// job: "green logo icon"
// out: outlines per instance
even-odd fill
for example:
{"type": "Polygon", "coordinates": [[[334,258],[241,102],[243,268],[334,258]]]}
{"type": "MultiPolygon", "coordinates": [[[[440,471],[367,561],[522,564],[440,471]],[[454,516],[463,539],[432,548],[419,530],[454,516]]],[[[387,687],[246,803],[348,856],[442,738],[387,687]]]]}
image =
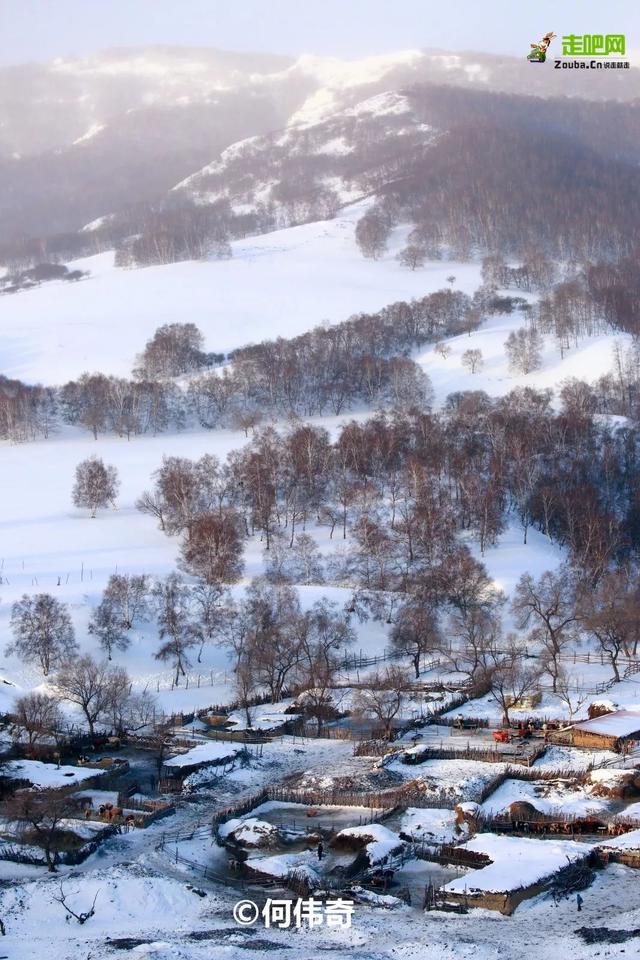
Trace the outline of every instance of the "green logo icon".
{"type": "Polygon", "coordinates": [[[546,61],[546,54],[552,39],[557,36],[552,32],[548,32],[538,43],[531,44],[531,50],[527,57],[530,62],[538,63],[542,63],[546,61]]]}

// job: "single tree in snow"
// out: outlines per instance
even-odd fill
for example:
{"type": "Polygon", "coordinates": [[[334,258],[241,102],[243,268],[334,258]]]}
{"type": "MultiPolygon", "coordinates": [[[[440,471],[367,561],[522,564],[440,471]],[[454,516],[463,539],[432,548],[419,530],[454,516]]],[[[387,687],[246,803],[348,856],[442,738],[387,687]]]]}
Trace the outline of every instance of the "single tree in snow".
{"type": "Polygon", "coordinates": [[[355,233],[356,241],[364,257],[372,259],[379,259],[385,251],[390,230],[390,226],[386,218],[377,211],[371,210],[358,221],[355,233]]]}
{"type": "Polygon", "coordinates": [[[76,478],[72,493],[74,506],[89,509],[91,517],[95,518],[97,509],[112,504],[115,508],[115,500],[119,486],[116,468],[106,464],[96,456],[92,456],[78,465],[76,469],[76,478]]]}
{"type": "Polygon", "coordinates": [[[150,615],[148,595],[149,591],[149,580],[145,574],[138,575],[112,574],[109,579],[102,598],[92,615],[88,628],[90,633],[96,636],[102,648],[110,661],[114,650],[125,651],[131,644],[127,634],[137,620],[147,620],[150,615]]]}
{"type": "Polygon", "coordinates": [[[162,495],[157,491],[144,491],[135,503],[136,509],[142,513],[155,517],[159,522],[160,529],[164,532],[165,528],[165,504],[162,495]]]}
{"type": "Polygon", "coordinates": [[[434,352],[436,353],[444,359],[447,359],[451,353],[451,349],[450,345],[443,341],[438,341],[434,346],[434,352]]]}
{"type": "Polygon", "coordinates": [[[153,336],[147,343],[143,352],[138,358],[138,365],[133,374],[140,379],[154,380],[183,375],[197,369],[202,366],[206,358],[202,351],[204,343],[203,335],[195,324],[189,322],[166,324],[158,328],[153,336]]]}
{"type": "Polygon", "coordinates": [[[425,656],[432,655],[441,648],[442,640],[436,611],[433,606],[423,603],[416,599],[412,599],[403,606],[399,612],[398,619],[391,632],[391,645],[394,650],[409,657],[413,665],[416,679],[420,676],[420,665],[425,656]]]}
{"type": "Polygon", "coordinates": [[[104,596],[102,600],[94,610],[88,625],[88,632],[96,637],[101,647],[107,656],[111,662],[114,650],[125,651],[130,643],[120,617],[112,602],[104,596]]]}
{"type": "Polygon", "coordinates": [[[214,583],[201,582],[192,588],[191,598],[197,636],[200,644],[197,661],[201,662],[203,649],[205,644],[212,643],[217,635],[221,637],[222,625],[229,612],[225,602],[228,598],[228,595],[220,583],[214,583]]]}
{"type": "Polygon", "coordinates": [[[77,650],[73,626],[67,607],[51,595],[42,593],[32,596],[26,594],[12,606],[11,624],[14,640],[6,648],[6,655],[14,654],[23,661],[29,663],[38,663],[46,676],[64,660],[74,655],[77,650]]]}
{"type": "Polygon", "coordinates": [[[103,596],[112,606],[123,628],[128,631],[139,621],[147,621],[150,615],[149,597],[150,587],[149,578],[143,574],[112,574],[109,579],[103,596]]]}
{"type": "Polygon", "coordinates": [[[413,271],[417,268],[425,264],[427,257],[427,252],[425,248],[417,244],[409,244],[397,255],[397,260],[404,266],[413,271]]]}
{"type": "Polygon", "coordinates": [[[189,652],[198,641],[198,633],[197,628],[191,617],[189,588],[178,574],[174,573],[156,583],[152,592],[162,644],[155,655],[156,659],[170,663],[175,670],[175,684],[178,685],[180,677],[186,675],[186,668],[190,666],[189,652]]]}
{"type": "Polygon", "coordinates": [[[110,667],[107,661],[98,662],[89,656],[84,656],[63,664],[55,679],[55,686],[61,698],[79,707],[86,718],[90,736],[94,736],[95,724],[101,720],[108,721],[115,699],[122,690],[131,684],[124,669],[110,667]]]}
{"type": "Polygon", "coordinates": [[[505,343],[505,347],[510,367],[515,371],[526,375],[540,367],[542,363],[542,351],[543,341],[539,332],[533,327],[522,327],[510,333],[505,343]]]}
{"type": "Polygon", "coordinates": [[[482,369],[483,363],[483,359],[482,350],[475,348],[477,349],[469,349],[463,352],[461,359],[462,364],[473,374],[477,373],[482,369]]]}
{"type": "Polygon", "coordinates": [[[227,510],[220,512],[203,514],[197,517],[190,526],[189,533],[181,548],[181,567],[191,574],[200,577],[208,583],[235,583],[241,576],[243,569],[243,540],[240,517],[233,511],[227,510]]]}

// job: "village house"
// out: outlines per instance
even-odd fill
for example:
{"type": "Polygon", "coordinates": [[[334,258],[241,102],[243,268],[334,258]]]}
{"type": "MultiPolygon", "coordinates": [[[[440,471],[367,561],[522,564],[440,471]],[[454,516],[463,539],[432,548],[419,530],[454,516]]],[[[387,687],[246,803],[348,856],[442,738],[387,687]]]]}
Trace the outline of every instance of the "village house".
{"type": "MultiPolygon", "coordinates": [[[[629,752],[640,740],[640,711],[618,710],[589,720],[581,721],[573,725],[568,732],[570,745],[590,749],[609,750],[620,753],[629,752]]],[[[548,737],[552,740],[553,736],[548,737]]]]}

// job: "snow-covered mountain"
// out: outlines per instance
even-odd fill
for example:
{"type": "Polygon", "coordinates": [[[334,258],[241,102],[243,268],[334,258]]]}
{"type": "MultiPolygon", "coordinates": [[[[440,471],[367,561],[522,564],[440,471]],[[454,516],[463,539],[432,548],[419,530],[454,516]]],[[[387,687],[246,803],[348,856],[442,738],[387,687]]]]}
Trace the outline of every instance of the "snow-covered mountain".
{"type": "MultiPolygon", "coordinates": [[[[469,91],[496,91],[512,94],[630,100],[640,92],[639,70],[604,77],[531,70],[525,59],[414,50],[350,60],[305,55],[295,60],[287,57],[211,50],[154,47],[105,51],[85,59],[59,59],[47,64],[32,64],[0,70],[0,234],[10,242],[17,236],[41,237],[80,229],[83,225],[135,203],[152,201],[211,164],[216,164],[229,146],[252,137],[270,136],[276,148],[287,152],[292,143],[280,134],[285,129],[317,131],[318,124],[332,124],[339,132],[326,138],[335,154],[341,148],[337,138],[354,127],[365,128],[362,115],[349,112],[383,94],[400,95],[419,84],[437,84],[469,91]]],[[[392,112],[380,124],[380,111],[369,110],[372,137],[397,133],[392,112]]]]}

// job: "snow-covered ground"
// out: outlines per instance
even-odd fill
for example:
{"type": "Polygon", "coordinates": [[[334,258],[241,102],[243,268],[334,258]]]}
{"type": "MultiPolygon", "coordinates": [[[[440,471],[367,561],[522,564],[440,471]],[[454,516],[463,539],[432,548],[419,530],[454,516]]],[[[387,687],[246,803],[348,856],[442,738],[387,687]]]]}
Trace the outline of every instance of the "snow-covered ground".
{"type": "Polygon", "coordinates": [[[553,337],[545,336],[541,368],[526,375],[517,373],[510,369],[505,351],[505,341],[512,330],[525,325],[525,318],[518,312],[491,319],[480,328],[469,335],[465,334],[446,340],[450,352],[445,358],[430,345],[418,354],[417,360],[431,379],[437,403],[442,403],[448,394],[456,390],[481,390],[493,397],[501,396],[515,388],[522,387],[557,390],[563,381],[572,378],[593,382],[611,370],[613,362],[613,348],[617,341],[623,348],[629,345],[630,337],[624,334],[606,334],[584,339],[561,355],[553,337]],[[480,350],[483,358],[482,367],[473,375],[462,365],[462,355],[469,349],[480,350]]]}
{"type": "Polygon", "coordinates": [[[480,284],[479,264],[435,261],[416,271],[406,270],[394,258],[404,244],[407,229],[396,230],[382,261],[364,260],[354,240],[355,225],[367,204],[360,203],[346,209],[334,220],[285,229],[233,242],[233,257],[228,260],[179,263],[131,270],[114,268],[112,251],[73,262],[73,268],[91,271],[88,279],[75,283],[56,281],[14,295],[0,296],[0,328],[3,340],[2,373],[31,382],[62,383],[88,370],[123,376],[130,375],[135,358],[160,324],[190,321],[203,331],[207,350],[222,354],[248,343],[278,336],[288,337],[304,333],[318,324],[339,322],[358,312],[376,310],[392,302],[422,296],[447,286],[446,276],[456,275],[456,287],[471,294],[480,284]]]}

